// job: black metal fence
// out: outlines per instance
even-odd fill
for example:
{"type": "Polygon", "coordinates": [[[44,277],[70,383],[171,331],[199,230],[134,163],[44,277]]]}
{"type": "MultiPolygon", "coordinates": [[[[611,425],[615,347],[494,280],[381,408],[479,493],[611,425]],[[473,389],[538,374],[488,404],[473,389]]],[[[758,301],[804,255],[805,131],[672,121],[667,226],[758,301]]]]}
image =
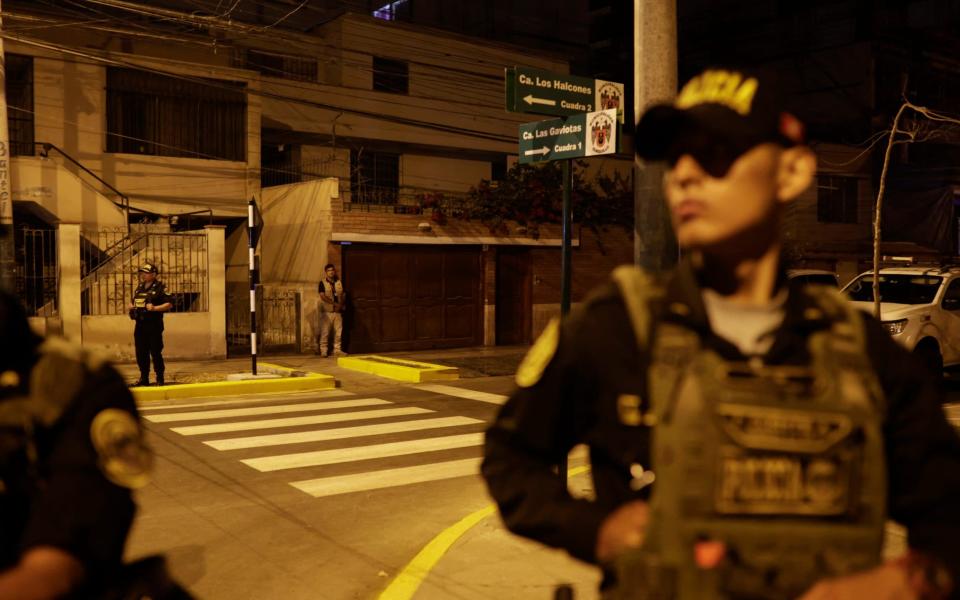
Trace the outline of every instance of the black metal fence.
{"type": "MultiPolygon", "coordinates": [[[[258,344],[258,354],[270,353],[301,352],[301,295],[296,291],[258,287],[256,297],[257,306],[258,344]]],[[[250,349],[250,300],[249,291],[238,286],[227,294],[227,335],[228,353],[233,355],[247,353],[250,349]]]]}
{"type": "Polygon", "coordinates": [[[28,229],[23,228],[15,230],[16,280],[16,292],[30,316],[54,316],[58,313],[59,272],[57,231],[52,229],[28,229]]]}
{"type": "Polygon", "coordinates": [[[146,262],[155,265],[159,271],[158,279],[165,284],[167,292],[172,298],[175,312],[207,312],[209,304],[207,237],[205,233],[173,233],[134,229],[128,233],[124,230],[100,230],[84,232],[81,237],[81,306],[83,315],[99,315],[126,314],[139,281],[138,268],[146,262]]]}

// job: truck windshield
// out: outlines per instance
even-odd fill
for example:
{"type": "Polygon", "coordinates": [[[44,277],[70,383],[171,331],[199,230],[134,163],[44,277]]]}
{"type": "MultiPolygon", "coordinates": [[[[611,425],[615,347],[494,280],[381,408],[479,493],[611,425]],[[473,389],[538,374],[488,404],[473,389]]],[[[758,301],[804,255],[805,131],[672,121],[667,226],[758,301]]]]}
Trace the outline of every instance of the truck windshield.
{"type": "MultiPolygon", "coordinates": [[[[879,277],[881,302],[904,304],[928,304],[933,302],[942,281],[942,277],[925,275],[893,274],[881,274],[879,277]]],[[[853,301],[873,302],[873,275],[862,275],[843,288],[845,292],[853,301]]]]}

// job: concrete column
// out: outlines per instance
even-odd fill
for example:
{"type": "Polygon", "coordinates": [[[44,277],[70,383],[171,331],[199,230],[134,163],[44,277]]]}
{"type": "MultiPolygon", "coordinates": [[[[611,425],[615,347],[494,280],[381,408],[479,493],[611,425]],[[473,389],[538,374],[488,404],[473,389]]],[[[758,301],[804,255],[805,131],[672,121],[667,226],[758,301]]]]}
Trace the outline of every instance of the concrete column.
{"type": "MultiPolygon", "coordinates": [[[[638,119],[649,106],[674,99],[677,91],[677,37],[676,0],[634,0],[634,15],[635,21],[634,52],[635,86],[634,113],[638,119]]],[[[676,262],[677,252],[662,192],[662,181],[664,170],[663,165],[644,165],[637,162],[634,167],[635,221],[635,263],[652,272],[662,272],[676,262]]]]}
{"type": "Polygon", "coordinates": [[[208,268],[208,303],[209,325],[209,356],[216,358],[226,358],[226,293],[225,226],[209,225],[205,227],[207,238],[208,268]]]}
{"type": "Polygon", "coordinates": [[[60,223],[58,229],[58,245],[59,289],[58,308],[64,337],[78,343],[82,343],[81,286],[81,261],[80,238],[80,224],[60,223]]]}

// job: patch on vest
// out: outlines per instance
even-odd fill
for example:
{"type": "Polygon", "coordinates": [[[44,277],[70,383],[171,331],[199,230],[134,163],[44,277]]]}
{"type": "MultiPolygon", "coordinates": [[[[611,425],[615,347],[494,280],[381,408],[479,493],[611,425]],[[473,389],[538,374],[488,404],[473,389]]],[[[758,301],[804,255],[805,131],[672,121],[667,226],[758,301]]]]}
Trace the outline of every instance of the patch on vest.
{"type": "Polygon", "coordinates": [[[839,413],[806,411],[725,403],[717,407],[716,412],[720,420],[722,428],[727,435],[740,445],[748,448],[813,453],[823,452],[847,436],[852,431],[852,424],[849,416],[839,413]]]}
{"type": "Polygon", "coordinates": [[[840,455],[826,456],[813,456],[778,454],[767,455],[746,453],[737,448],[727,447],[722,450],[719,483],[717,489],[716,512],[727,514],[782,515],[837,516],[845,514],[849,510],[852,462],[849,458],[840,455]]]}
{"type": "Polygon", "coordinates": [[[516,373],[515,380],[518,386],[526,388],[532,386],[538,382],[542,376],[543,372],[555,354],[559,343],[559,320],[554,318],[547,325],[543,332],[525,356],[516,373]]]}
{"type": "Polygon", "coordinates": [[[140,428],[132,415],[128,411],[111,408],[100,411],[91,422],[90,434],[93,445],[98,455],[100,468],[109,480],[117,485],[132,489],[142,488],[149,482],[152,465],[152,455],[143,440],[140,428]]]}

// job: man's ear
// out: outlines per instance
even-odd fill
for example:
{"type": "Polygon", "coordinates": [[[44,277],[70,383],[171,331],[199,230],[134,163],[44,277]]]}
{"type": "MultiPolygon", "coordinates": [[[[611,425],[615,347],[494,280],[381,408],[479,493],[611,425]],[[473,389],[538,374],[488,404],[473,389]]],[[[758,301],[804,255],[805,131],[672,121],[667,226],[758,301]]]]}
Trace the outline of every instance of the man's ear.
{"type": "Polygon", "coordinates": [[[798,197],[811,185],[816,174],[817,166],[816,154],[807,146],[797,146],[787,148],[781,153],[777,178],[777,200],[782,203],[787,203],[798,197]]]}

